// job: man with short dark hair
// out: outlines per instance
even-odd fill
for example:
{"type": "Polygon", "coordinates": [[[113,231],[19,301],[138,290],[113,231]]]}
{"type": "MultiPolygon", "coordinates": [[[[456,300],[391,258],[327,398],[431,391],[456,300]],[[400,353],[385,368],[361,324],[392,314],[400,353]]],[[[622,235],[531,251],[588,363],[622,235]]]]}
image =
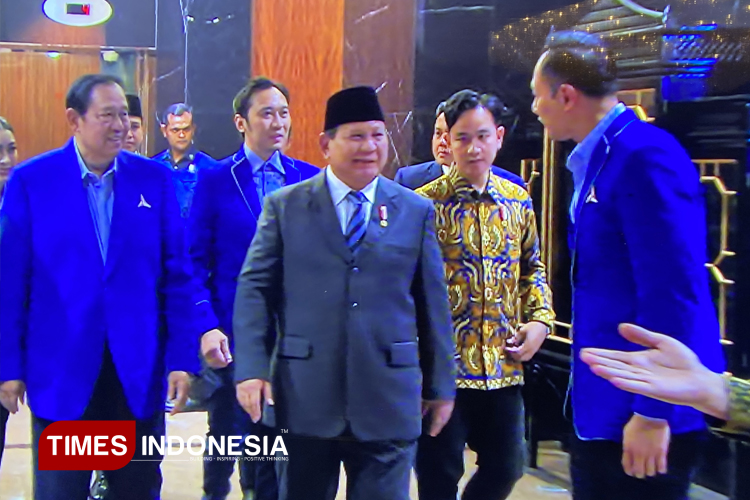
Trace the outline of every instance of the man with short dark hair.
{"type": "MultiPolygon", "coordinates": [[[[216,437],[249,434],[262,435],[272,433],[271,429],[259,424],[253,424],[237,402],[233,379],[234,369],[229,352],[233,345],[232,313],[236,288],[236,279],[256,229],[265,197],[283,186],[294,184],[320,173],[317,167],[283,154],[291,123],[288,91],[283,85],[265,78],[254,78],[234,98],[235,124],[243,137],[243,146],[237,153],[221,161],[216,169],[200,171],[195,194],[195,202],[189,224],[192,254],[195,272],[205,291],[205,299],[201,306],[206,317],[220,324],[222,331],[206,335],[202,347],[203,354],[223,383],[213,394],[207,404],[209,415],[209,434],[216,437]]],[[[241,486],[244,494],[258,500],[275,500],[277,496],[276,478],[273,462],[240,461],[239,465],[241,486]]],[[[204,462],[204,499],[209,500],[224,500],[231,490],[230,479],[236,462],[214,458],[204,462]]]]}
{"type": "MultiPolygon", "coordinates": [[[[446,102],[442,101],[438,106],[435,113],[435,121],[432,139],[432,152],[435,160],[416,165],[401,167],[397,172],[394,180],[402,185],[411,189],[416,189],[448,173],[453,163],[453,156],[450,149],[448,130],[444,113],[446,102]]],[[[494,174],[506,179],[526,189],[526,183],[517,175],[502,168],[493,165],[492,170],[494,174]]]]}
{"type": "Polygon", "coordinates": [[[186,219],[189,215],[191,209],[197,177],[200,170],[216,168],[217,162],[207,154],[196,149],[193,143],[196,126],[193,119],[193,109],[182,102],[171,106],[163,113],[161,124],[161,130],[169,145],[167,149],[154,157],[154,159],[172,168],[174,184],[181,211],[182,217],[186,219]]]}
{"type": "Polygon", "coordinates": [[[276,425],[290,432],[283,435],[289,457],[280,472],[280,499],[330,500],[336,494],[342,462],[347,474],[347,497],[351,500],[408,500],[410,476],[424,408],[432,420],[430,432],[437,435],[451,413],[455,388],[452,337],[442,260],[434,232],[434,214],[430,202],[380,175],[388,156],[388,142],[383,115],[374,88],[356,87],[339,91],[328,100],[320,148],[329,164],[324,173],[269,196],[239,278],[234,318],[237,393],[240,403],[255,421],[272,416],[261,408],[274,409],[276,425]]]}
{"type": "Polygon", "coordinates": [[[132,153],[139,154],[143,154],[141,148],[144,141],[145,132],[143,126],[143,116],[140,98],[136,95],[128,94],[126,96],[128,104],[128,113],[130,124],[130,128],[125,141],[124,149],[132,153]]]}
{"type": "Polygon", "coordinates": [[[712,302],[705,262],[707,257],[705,201],[697,170],[680,144],[668,133],[641,120],[616,99],[617,74],[615,58],[598,36],[577,32],[553,32],[535,68],[531,85],[534,95],[533,109],[553,140],[573,140],[578,144],[568,158],[568,169],[573,173],[574,193],[570,209],[573,264],[573,357],[571,391],[576,439],[572,446],[571,473],[575,500],[685,499],[707,429],[703,418],[697,411],[626,393],[596,376],[579,358],[581,348],[635,349],[617,333],[619,323],[632,323],[673,336],[695,350],[710,369],[720,372],[724,366],[715,311],[712,302]]]}
{"type": "MultiPolygon", "coordinates": [[[[173,414],[181,410],[187,398],[190,372],[197,372],[199,335],[217,326],[196,314],[194,288],[189,260],[185,247],[184,222],[180,219],[169,172],[156,162],[121,152],[129,124],[127,102],[119,79],[108,75],[85,75],[72,84],[66,99],[66,117],[74,136],[64,147],[31,159],[16,170],[7,185],[0,214],[0,382],[2,405],[15,404],[27,390],[31,410],[34,456],[36,461],[40,437],[51,423],[66,420],[134,420],[137,444],[150,435],[158,439],[164,435],[164,395],[177,400],[173,414]]],[[[122,469],[105,472],[112,499],[153,500],[160,498],[161,479],[160,462],[144,455],[138,445],[133,460],[122,469]]],[[[92,471],[41,471],[35,463],[34,500],[87,500],[92,471]]]]}
{"type": "Polygon", "coordinates": [[[435,206],[437,232],[444,260],[453,320],[456,358],[458,366],[456,406],[450,421],[436,438],[425,434],[420,438],[416,464],[420,500],[455,500],[464,470],[464,450],[467,445],[477,453],[477,470],[465,487],[462,500],[506,499],[522,475],[525,458],[522,362],[529,360],[542,345],[554,318],[545,267],[541,260],[535,215],[528,191],[494,174],[491,168],[496,155],[502,145],[505,130],[502,124],[503,104],[494,96],[465,90],[456,93],[447,101],[444,112],[455,164],[447,174],[418,189],[417,193],[431,199],[435,206]]]}

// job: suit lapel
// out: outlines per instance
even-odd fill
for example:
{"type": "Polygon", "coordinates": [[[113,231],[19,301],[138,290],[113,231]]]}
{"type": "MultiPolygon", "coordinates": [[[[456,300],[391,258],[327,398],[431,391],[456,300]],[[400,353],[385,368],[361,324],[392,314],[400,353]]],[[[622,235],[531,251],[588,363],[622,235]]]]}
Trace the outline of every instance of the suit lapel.
{"type": "Polygon", "coordinates": [[[631,123],[639,119],[632,110],[626,110],[620,114],[604,133],[593,152],[575,208],[574,241],[575,242],[581,214],[583,208],[592,194],[596,180],[606,164],[611,152],[611,145],[615,138],[631,123]]]}
{"type": "Polygon", "coordinates": [[[260,216],[262,208],[258,197],[256,185],[253,179],[252,170],[251,166],[244,153],[243,148],[232,157],[233,163],[231,170],[233,178],[248,209],[257,221],[260,216]]]}
{"type": "Polygon", "coordinates": [[[69,172],[65,173],[65,182],[70,184],[69,192],[70,208],[73,212],[71,220],[80,220],[82,224],[70,224],[71,229],[80,231],[81,235],[80,241],[84,242],[89,262],[97,262],[99,267],[103,267],[103,262],[94,224],[93,218],[89,204],[87,190],[84,184],[73,140],[71,139],[63,149],[65,157],[64,165],[70,165],[69,172]]]}
{"type": "Polygon", "coordinates": [[[297,183],[301,181],[301,173],[297,167],[296,167],[294,159],[288,157],[282,154],[280,155],[281,163],[284,168],[285,178],[285,184],[286,186],[297,183]]]}
{"type": "Polygon", "coordinates": [[[346,243],[341,227],[327,184],[325,175],[317,175],[312,179],[311,188],[311,192],[310,207],[313,218],[318,225],[327,243],[331,250],[347,262],[351,261],[353,256],[346,243]]]}
{"type": "Polygon", "coordinates": [[[397,193],[389,183],[381,176],[378,181],[375,197],[365,237],[359,252],[362,253],[373,250],[385,234],[397,215],[397,193]]]}
{"type": "Polygon", "coordinates": [[[433,161],[429,166],[428,171],[427,169],[428,176],[425,180],[425,184],[437,179],[443,175],[442,166],[435,161],[433,161]]]}
{"type": "Polygon", "coordinates": [[[124,245],[125,236],[127,232],[126,228],[130,226],[129,220],[132,216],[134,210],[138,210],[138,204],[142,194],[139,190],[126,156],[121,154],[117,159],[117,165],[114,178],[113,197],[113,209],[105,268],[105,277],[111,273],[124,245]]]}

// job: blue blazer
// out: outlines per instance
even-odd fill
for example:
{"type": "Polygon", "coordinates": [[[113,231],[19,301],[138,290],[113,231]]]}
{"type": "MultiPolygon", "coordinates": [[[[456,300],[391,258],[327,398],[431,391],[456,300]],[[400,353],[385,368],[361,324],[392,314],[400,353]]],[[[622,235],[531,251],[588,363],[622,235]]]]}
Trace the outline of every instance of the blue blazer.
{"type": "MultiPolygon", "coordinates": [[[[232,339],[232,314],[239,273],[256,230],[256,226],[262,210],[262,203],[258,196],[250,164],[241,148],[237,153],[220,161],[215,168],[200,170],[189,225],[190,252],[197,280],[204,288],[199,307],[205,321],[218,323],[223,331],[232,339]]],[[[294,184],[318,174],[322,170],[308,163],[282,155],[281,159],[286,175],[286,185],[294,184]]]]}
{"type": "MultiPolygon", "coordinates": [[[[402,185],[411,189],[416,189],[438,178],[443,175],[442,166],[435,161],[415,165],[402,167],[397,172],[394,181],[402,185]]],[[[525,190],[528,188],[522,178],[502,168],[493,165],[492,170],[493,174],[510,181],[520,186],[525,190]]]]}
{"type": "Polygon", "coordinates": [[[189,216],[193,199],[198,173],[202,170],[216,168],[218,162],[207,154],[200,151],[195,152],[192,164],[188,168],[181,170],[175,170],[171,165],[169,158],[169,150],[165,150],[152,158],[170,167],[173,178],[173,182],[180,207],[181,216],[186,220],[189,216]]]}
{"type": "Polygon", "coordinates": [[[26,383],[32,412],[42,418],[52,420],[80,419],[94,391],[106,345],[110,351],[134,417],[146,418],[163,409],[167,372],[178,370],[198,372],[199,335],[216,325],[197,323],[195,290],[185,245],[184,224],[180,217],[169,170],[151,160],[122,151],[118,157],[114,183],[113,214],[106,266],[102,258],[72,139],[66,146],[34,158],[17,168],[7,186],[0,217],[0,380],[21,380],[26,383]]]}
{"type": "Polygon", "coordinates": [[[573,301],[573,348],[574,354],[572,386],[574,421],[577,434],[584,439],[602,438],[621,441],[623,428],[634,413],[668,420],[673,434],[705,428],[704,416],[689,407],[676,406],[624,392],[592,373],[587,365],[579,360],[580,348],[593,347],[632,351],[642,349],[621,337],[617,331],[618,323],[629,322],[675,337],[695,351],[710,370],[721,371],[724,367],[718,324],[709,289],[709,276],[705,266],[708,259],[704,194],[697,170],[680,144],[665,131],[638,119],[630,109],[620,115],[608,129],[594,150],[575,211],[575,224],[571,230],[573,301]]]}

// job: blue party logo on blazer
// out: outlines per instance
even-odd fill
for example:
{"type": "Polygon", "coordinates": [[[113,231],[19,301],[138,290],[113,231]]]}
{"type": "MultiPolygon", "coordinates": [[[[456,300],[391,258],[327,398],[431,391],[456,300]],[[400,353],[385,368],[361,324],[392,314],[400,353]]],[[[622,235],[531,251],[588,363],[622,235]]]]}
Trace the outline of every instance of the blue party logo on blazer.
{"type": "Polygon", "coordinates": [[[152,208],[150,204],[146,201],[142,193],[140,196],[140,200],[138,204],[137,208],[152,208]]]}

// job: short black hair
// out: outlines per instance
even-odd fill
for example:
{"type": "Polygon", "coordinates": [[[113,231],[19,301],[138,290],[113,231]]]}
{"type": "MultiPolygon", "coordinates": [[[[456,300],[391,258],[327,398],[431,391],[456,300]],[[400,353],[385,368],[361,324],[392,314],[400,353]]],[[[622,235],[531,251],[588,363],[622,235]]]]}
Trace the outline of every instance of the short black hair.
{"type": "Polygon", "coordinates": [[[252,98],[255,94],[268,89],[275,88],[281,92],[290,104],[290,95],[288,89],[282,84],[262,76],[253,78],[238,92],[233,101],[233,107],[234,113],[247,119],[247,114],[252,104],[252,98]]]}
{"type": "Polygon", "coordinates": [[[0,130],[5,130],[14,133],[14,129],[13,128],[10,124],[5,118],[0,116],[0,130]]]}
{"type": "Polygon", "coordinates": [[[448,128],[450,131],[463,113],[480,107],[484,108],[492,114],[496,126],[501,126],[503,121],[503,116],[507,113],[507,109],[497,96],[490,94],[481,94],[475,91],[466,89],[455,93],[447,100],[444,111],[448,128]]]}
{"type": "Polygon", "coordinates": [[[445,112],[446,102],[447,101],[442,101],[437,107],[435,113],[435,118],[436,120],[439,116],[445,112]]]}
{"type": "Polygon", "coordinates": [[[554,94],[560,85],[565,84],[570,85],[589,97],[602,97],[613,94],[617,91],[617,70],[615,58],[612,52],[598,35],[577,31],[552,32],[547,38],[545,45],[546,55],[542,61],[541,71],[549,80],[554,94]]]}
{"type": "Polygon", "coordinates": [[[177,103],[168,107],[164,112],[161,118],[161,125],[168,125],[168,120],[170,115],[179,116],[186,114],[193,114],[193,108],[185,103],[177,103]]]}
{"type": "Polygon", "coordinates": [[[86,114],[90,105],[92,94],[95,88],[100,85],[108,85],[115,84],[123,89],[123,83],[121,79],[115,76],[106,74],[87,74],[79,78],[71,85],[66,96],[66,109],[72,109],[82,116],[86,114]]]}

